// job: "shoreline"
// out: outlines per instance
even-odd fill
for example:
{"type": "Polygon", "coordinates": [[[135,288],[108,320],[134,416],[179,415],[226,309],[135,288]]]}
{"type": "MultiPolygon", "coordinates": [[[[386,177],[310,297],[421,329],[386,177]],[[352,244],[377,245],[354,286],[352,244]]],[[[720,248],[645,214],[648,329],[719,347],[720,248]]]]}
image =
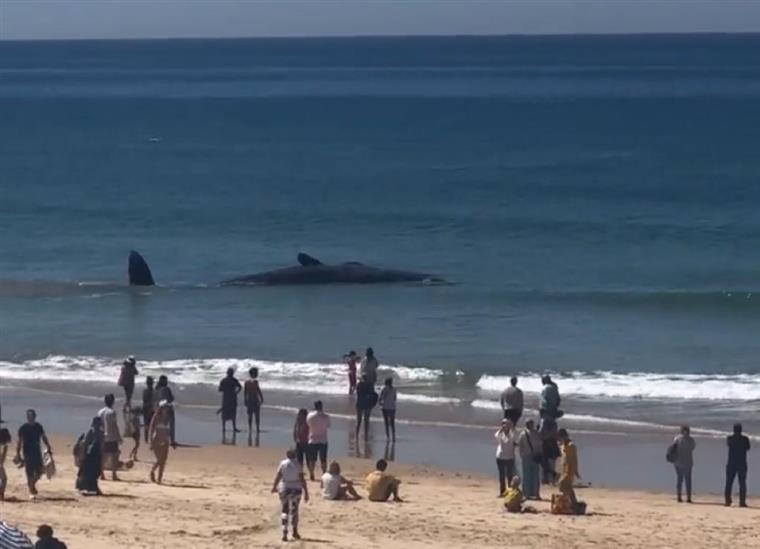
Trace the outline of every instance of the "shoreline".
{"type": "MultiPolygon", "coordinates": [[[[333,419],[333,426],[330,432],[330,455],[350,456],[372,463],[380,457],[399,463],[447,469],[490,477],[495,481],[494,445],[492,433],[498,425],[459,425],[406,422],[398,421],[398,439],[395,445],[387,444],[379,414],[374,413],[369,440],[357,443],[353,435],[355,427],[353,416],[333,409],[328,399],[326,406],[333,419]]],[[[579,447],[582,474],[593,486],[671,492],[676,481],[672,466],[665,461],[665,451],[672,438],[672,433],[610,432],[586,431],[568,426],[579,447]]],[[[27,408],[37,408],[40,422],[51,432],[70,436],[71,442],[88,427],[92,417],[102,405],[102,393],[97,387],[86,395],[15,386],[0,386],[0,400],[3,404],[3,418],[14,436],[27,408]]],[[[215,405],[183,404],[185,394],[177,392],[178,442],[204,446],[221,443],[220,425],[215,405]]],[[[696,436],[698,447],[695,456],[694,483],[695,493],[721,493],[725,460],[725,444],[722,438],[696,436]]],[[[308,395],[308,399],[295,402],[295,406],[283,409],[265,404],[262,419],[262,432],[257,449],[284,448],[290,445],[295,408],[301,405],[308,408],[315,395],[308,395]]],[[[752,480],[752,471],[760,470],[760,452],[752,450],[749,454],[750,466],[749,495],[760,494],[758,487],[752,480]]],[[[235,440],[238,446],[256,446],[256,441],[243,433],[235,440]]],[[[238,414],[239,426],[245,428],[245,413],[241,407],[238,414]]],[[[123,401],[117,397],[117,410],[123,401]]]]}

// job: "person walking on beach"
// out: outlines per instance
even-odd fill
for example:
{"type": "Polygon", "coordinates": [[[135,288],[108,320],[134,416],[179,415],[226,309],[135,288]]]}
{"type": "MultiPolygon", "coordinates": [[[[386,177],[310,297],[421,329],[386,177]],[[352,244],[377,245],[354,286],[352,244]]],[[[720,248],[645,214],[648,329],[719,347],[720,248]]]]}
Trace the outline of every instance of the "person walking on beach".
{"type": "Polygon", "coordinates": [[[517,387],[518,378],[514,376],[510,380],[510,386],[505,389],[502,394],[500,399],[503,412],[504,418],[510,420],[514,426],[517,426],[519,420],[523,413],[524,401],[523,391],[517,387]]]}
{"type": "Polygon", "coordinates": [[[352,396],[355,392],[357,383],[357,370],[359,363],[359,358],[357,354],[353,349],[348,354],[344,355],[344,359],[346,362],[348,370],[348,394],[352,396]]]}
{"type": "Polygon", "coordinates": [[[264,401],[263,396],[258,379],[258,368],[252,367],[249,371],[250,379],[245,382],[244,387],[244,400],[247,412],[248,426],[249,433],[251,433],[254,417],[257,437],[260,432],[260,425],[261,407],[264,401]]]}
{"type": "Polygon", "coordinates": [[[746,499],[747,487],[746,481],[748,469],[747,460],[747,454],[750,449],[750,441],[748,437],[742,434],[742,425],[738,423],[733,426],[733,435],[727,437],[728,453],[728,459],[726,469],[725,498],[725,505],[729,507],[732,503],[732,495],[734,480],[738,476],[739,492],[739,507],[747,507],[746,499]]]}
{"type": "Polygon", "coordinates": [[[378,396],[373,383],[369,381],[366,375],[362,375],[360,382],[357,384],[356,395],[356,436],[358,439],[363,420],[364,424],[364,431],[365,439],[369,438],[369,426],[371,413],[378,400],[378,396]]]}
{"type": "Polygon", "coordinates": [[[533,420],[527,420],[518,440],[521,461],[522,473],[522,481],[523,493],[527,499],[540,499],[540,488],[541,480],[539,467],[543,460],[542,455],[542,440],[536,428],[533,420]]]}
{"type": "Polygon", "coordinates": [[[376,358],[372,347],[368,347],[366,350],[365,355],[361,363],[360,372],[360,378],[366,376],[367,380],[374,386],[377,381],[377,370],[379,366],[378,360],[376,358]]]}
{"type": "Polygon", "coordinates": [[[102,493],[97,484],[102,473],[103,459],[102,449],[103,443],[103,426],[101,417],[97,416],[92,419],[90,430],[80,440],[75,448],[79,451],[77,456],[78,468],[76,483],[76,489],[83,495],[101,495],[102,493]]]}
{"type": "Polygon", "coordinates": [[[315,481],[315,476],[314,471],[317,459],[319,458],[323,475],[327,469],[328,439],[328,430],[331,424],[329,415],[324,412],[322,400],[314,402],[314,411],[308,414],[307,419],[307,423],[309,431],[309,444],[306,459],[311,481],[315,481]]]}
{"type": "Polygon", "coordinates": [[[122,439],[118,425],[117,414],[113,408],[115,400],[114,394],[107,394],[104,399],[105,406],[97,414],[101,419],[104,432],[103,453],[103,469],[112,471],[112,481],[118,481],[117,471],[119,467],[120,446],[122,439]]]}
{"type": "Polygon", "coordinates": [[[540,402],[540,414],[542,418],[547,417],[553,419],[557,419],[562,416],[559,408],[561,401],[557,384],[553,381],[549,375],[544,375],[542,378],[543,389],[542,390],[540,402]]]}
{"type": "Polygon", "coordinates": [[[291,525],[293,539],[297,540],[301,539],[298,528],[299,522],[299,507],[302,496],[307,504],[309,500],[308,488],[302,468],[296,460],[295,450],[287,450],[285,459],[279,464],[273,484],[272,493],[278,493],[281,506],[282,541],[288,541],[288,525],[291,525]]]}
{"type": "Polygon", "coordinates": [[[26,413],[27,422],[19,428],[16,456],[15,462],[24,464],[28,487],[31,499],[36,499],[38,492],[36,488],[36,484],[43,474],[43,459],[41,446],[41,442],[45,444],[48,453],[52,456],[53,453],[52,448],[45,434],[43,426],[36,421],[36,411],[30,408],[26,413]]]}
{"type": "Polygon", "coordinates": [[[126,402],[131,404],[131,401],[135,385],[135,379],[139,372],[138,371],[136,365],[136,360],[134,356],[129,356],[123,363],[120,373],[118,383],[124,390],[126,402]]]}
{"type": "Polygon", "coordinates": [[[499,497],[503,496],[506,490],[508,484],[512,479],[515,473],[515,448],[517,444],[517,435],[513,425],[508,419],[503,419],[499,429],[494,435],[497,442],[496,459],[500,488],[499,497]]]}
{"type": "Polygon", "coordinates": [[[562,471],[558,486],[560,493],[570,501],[574,513],[578,511],[578,501],[574,489],[574,484],[576,479],[582,479],[579,472],[577,447],[570,438],[567,430],[563,428],[558,431],[558,437],[561,447],[563,460],[562,467],[562,471]]]}
{"type": "Polygon", "coordinates": [[[308,412],[304,407],[298,411],[295,422],[293,432],[293,437],[295,445],[296,458],[300,465],[303,467],[308,450],[309,436],[309,427],[307,421],[308,412]]]}
{"type": "Polygon", "coordinates": [[[232,421],[233,433],[239,433],[236,424],[236,420],[238,401],[238,394],[242,389],[240,382],[234,376],[235,371],[232,367],[227,369],[226,376],[219,384],[218,391],[222,393],[221,419],[222,421],[222,433],[224,438],[226,431],[226,421],[232,421]]]}
{"type": "Polygon", "coordinates": [[[150,471],[150,481],[161,485],[166,464],[168,458],[169,448],[172,444],[171,431],[171,413],[172,405],[167,401],[161,401],[156,412],[153,417],[149,430],[149,443],[156,459],[150,471]]]}
{"type": "Polygon", "coordinates": [[[156,412],[161,402],[165,402],[172,405],[168,407],[168,411],[170,423],[170,434],[171,444],[173,448],[176,448],[176,440],[175,436],[176,428],[176,419],[174,407],[175,400],[172,391],[168,384],[168,377],[162,374],[159,378],[156,386],[154,402],[154,409],[156,412]]]}
{"type": "Polygon", "coordinates": [[[393,384],[393,377],[388,377],[383,388],[380,393],[379,402],[381,408],[384,421],[386,435],[386,439],[395,442],[396,438],[395,423],[397,392],[393,384]]]}
{"type": "Polygon", "coordinates": [[[142,394],[142,410],[144,429],[144,439],[146,443],[148,443],[149,437],[149,429],[155,409],[155,399],[154,378],[151,376],[146,376],[146,386],[142,394]]]}
{"type": "Polygon", "coordinates": [[[682,503],[682,488],[685,483],[687,502],[692,504],[692,484],[693,454],[696,447],[696,442],[690,434],[690,428],[687,426],[682,426],[679,434],[675,437],[671,448],[673,449],[672,456],[673,462],[677,477],[677,501],[682,503]]]}

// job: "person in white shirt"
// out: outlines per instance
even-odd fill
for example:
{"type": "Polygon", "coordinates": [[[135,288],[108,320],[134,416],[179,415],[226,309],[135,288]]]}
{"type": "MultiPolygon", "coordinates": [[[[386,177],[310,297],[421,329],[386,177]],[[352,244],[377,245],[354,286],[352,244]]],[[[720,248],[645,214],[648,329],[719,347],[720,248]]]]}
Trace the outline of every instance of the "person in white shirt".
{"type": "Polygon", "coordinates": [[[321,486],[323,498],[327,500],[342,500],[351,499],[358,500],[362,498],[356,491],[352,482],[341,475],[341,469],[338,462],[334,461],[330,463],[328,471],[321,477],[321,486]]]}
{"type": "Polygon", "coordinates": [[[307,423],[309,430],[309,441],[306,454],[306,460],[311,480],[315,481],[315,475],[314,471],[317,459],[319,457],[322,473],[326,473],[327,467],[328,435],[328,430],[330,426],[330,416],[323,411],[323,404],[321,400],[314,403],[314,410],[307,417],[307,423]]]}
{"type": "Polygon", "coordinates": [[[273,484],[272,493],[278,493],[281,503],[282,541],[287,541],[289,521],[292,527],[292,537],[297,540],[301,538],[298,530],[299,516],[299,508],[301,497],[308,503],[309,499],[308,489],[301,465],[297,462],[295,451],[291,449],[286,452],[286,459],[279,464],[273,484]]]}
{"type": "Polygon", "coordinates": [[[393,379],[390,377],[385,380],[385,384],[380,393],[379,400],[385,425],[386,439],[392,439],[393,443],[396,439],[395,422],[397,395],[397,391],[393,385],[393,379]]]}
{"type": "Polygon", "coordinates": [[[117,414],[113,408],[115,399],[114,394],[107,394],[104,399],[105,407],[100,410],[97,415],[102,421],[104,437],[103,450],[103,469],[112,471],[112,480],[119,480],[116,472],[119,467],[119,447],[122,441],[118,425],[117,414]]]}
{"type": "Polygon", "coordinates": [[[498,471],[500,487],[499,497],[503,496],[506,490],[507,485],[511,482],[515,469],[515,448],[518,443],[518,436],[512,422],[506,419],[502,420],[500,429],[494,434],[497,441],[496,459],[498,471]]]}

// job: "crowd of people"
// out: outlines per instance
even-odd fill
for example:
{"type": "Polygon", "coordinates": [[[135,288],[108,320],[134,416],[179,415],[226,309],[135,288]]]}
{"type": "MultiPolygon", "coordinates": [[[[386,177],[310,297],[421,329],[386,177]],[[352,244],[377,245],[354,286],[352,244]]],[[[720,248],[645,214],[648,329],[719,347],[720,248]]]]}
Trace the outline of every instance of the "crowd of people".
{"type": "MultiPolygon", "coordinates": [[[[500,400],[503,418],[495,435],[499,493],[508,512],[530,512],[535,510],[523,504],[530,500],[541,500],[541,486],[556,486],[559,493],[552,496],[552,513],[585,514],[586,505],[576,497],[575,484],[580,478],[577,448],[566,428],[560,428],[558,422],[563,416],[559,388],[549,375],[543,375],[537,418],[524,418],[525,400],[516,377],[512,377],[500,400]],[[560,457],[562,465],[557,473],[557,461],[560,457]]],[[[132,405],[138,371],[135,357],[128,357],[123,364],[118,381],[124,392],[123,416],[124,436],[133,440],[128,460],[121,461],[122,437],[113,393],[105,395],[103,407],[93,417],[88,431],[80,436],[73,449],[77,469],[76,488],[82,495],[101,495],[99,484],[108,472],[112,481],[119,481],[119,471],[131,468],[143,438],[155,457],[149,475],[152,482],[162,484],[170,449],[177,447],[174,399],[167,376],[146,377],[140,406],[132,405]]],[[[273,489],[280,499],[283,540],[287,539],[289,528],[294,539],[299,539],[298,522],[300,501],[309,499],[308,481],[319,482],[322,498],[329,500],[357,500],[362,498],[353,482],[344,476],[338,461],[328,461],[328,435],[332,422],[321,400],[316,400],[311,411],[298,409],[292,433],[293,445],[277,468],[273,489]]],[[[386,378],[378,395],[377,388],[379,363],[372,349],[368,348],[362,359],[353,350],[345,355],[348,377],[348,394],[355,400],[357,440],[364,426],[364,437],[369,437],[369,424],[373,408],[380,405],[387,440],[396,441],[395,416],[398,395],[391,376],[386,378]]],[[[231,367],[220,382],[222,434],[226,435],[227,424],[231,423],[233,433],[239,432],[237,424],[238,395],[243,392],[249,432],[259,434],[264,397],[257,368],[251,368],[243,385],[231,367]]],[[[53,449],[33,409],[26,412],[26,421],[19,429],[14,463],[24,468],[30,498],[37,498],[37,483],[53,462],[53,449]]],[[[751,443],[738,423],[727,440],[728,458],[726,469],[725,504],[731,506],[734,481],[738,479],[740,506],[746,506],[747,453],[751,443]]],[[[692,473],[696,444],[688,426],[684,426],[668,448],[666,458],[675,467],[677,499],[681,503],[684,488],[687,502],[692,502],[692,473]]],[[[400,501],[398,479],[387,473],[388,462],[382,458],[364,481],[369,501],[400,501]]],[[[0,429],[0,500],[4,499],[7,482],[4,465],[11,438],[8,429],[0,429]]]]}

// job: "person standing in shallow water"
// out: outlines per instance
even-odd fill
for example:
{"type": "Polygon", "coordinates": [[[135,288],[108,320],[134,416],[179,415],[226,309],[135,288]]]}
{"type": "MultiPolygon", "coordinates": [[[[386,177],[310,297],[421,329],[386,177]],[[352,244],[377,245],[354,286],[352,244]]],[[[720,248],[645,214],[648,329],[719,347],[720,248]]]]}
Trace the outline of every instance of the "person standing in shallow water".
{"type": "Polygon", "coordinates": [[[692,484],[693,454],[696,446],[696,442],[690,434],[690,428],[682,425],[680,434],[675,437],[673,442],[675,453],[673,461],[677,476],[677,501],[682,502],[682,487],[685,483],[687,503],[692,503],[692,484]]]}
{"type": "Polygon", "coordinates": [[[124,389],[126,402],[131,405],[131,401],[135,385],[135,379],[139,372],[138,371],[136,365],[136,360],[133,356],[129,356],[123,363],[118,381],[118,385],[124,389]]]}
{"type": "Polygon", "coordinates": [[[379,398],[379,403],[381,408],[385,426],[386,438],[395,442],[396,438],[395,423],[397,392],[393,384],[393,379],[389,377],[385,380],[385,384],[381,392],[379,398]]]}
{"type": "Polygon", "coordinates": [[[175,436],[176,432],[176,417],[174,409],[174,404],[175,400],[172,391],[168,384],[168,379],[166,375],[161,375],[158,380],[154,396],[154,409],[157,414],[160,403],[164,401],[169,404],[168,411],[170,422],[170,430],[171,446],[176,449],[176,440],[175,436]]]}
{"type": "Polygon", "coordinates": [[[369,428],[370,418],[372,410],[377,403],[378,397],[373,384],[368,380],[367,376],[363,375],[360,382],[357,384],[356,397],[356,437],[358,438],[362,425],[364,421],[364,433],[366,439],[369,435],[369,428]]]}
{"type": "Polygon", "coordinates": [[[523,413],[524,401],[523,391],[517,387],[518,379],[514,375],[510,380],[510,386],[504,390],[501,396],[501,406],[503,410],[504,418],[510,420],[516,427],[523,413]]]}
{"type": "Polygon", "coordinates": [[[347,355],[343,355],[346,362],[348,370],[348,394],[352,395],[356,392],[357,378],[357,370],[359,362],[359,357],[355,351],[351,350],[347,355]]]}
{"type": "Polygon", "coordinates": [[[746,499],[747,487],[746,481],[748,469],[747,460],[747,454],[750,449],[750,441],[748,437],[742,434],[742,425],[738,423],[733,426],[733,435],[727,437],[728,453],[728,460],[726,468],[725,501],[726,506],[732,505],[732,495],[734,479],[738,476],[740,502],[739,503],[740,507],[747,507],[746,499]]]}
{"type": "Polygon", "coordinates": [[[377,369],[379,368],[379,364],[372,347],[368,347],[365,352],[365,356],[361,363],[360,372],[360,377],[366,376],[368,382],[375,386],[377,381],[377,369]]]}
{"type": "Polygon", "coordinates": [[[234,376],[234,368],[229,368],[226,373],[226,377],[220,382],[218,391],[222,393],[222,404],[221,408],[222,428],[223,437],[226,433],[226,421],[232,421],[233,433],[241,432],[237,429],[236,422],[236,418],[238,402],[238,393],[242,390],[242,386],[234,376]]]}
{"type": "Polygon", "coordinates": [[[259,435],[260,431],[260,425],[261,407],[264,401],[263,396],[258,379],[258,368],[252,367],[249,371],[250,379],[245,382],[244,389],[244,398],[247,414],[249,434],[251,433],[254,417],[255,419],[256,434],[259,435]]]}

